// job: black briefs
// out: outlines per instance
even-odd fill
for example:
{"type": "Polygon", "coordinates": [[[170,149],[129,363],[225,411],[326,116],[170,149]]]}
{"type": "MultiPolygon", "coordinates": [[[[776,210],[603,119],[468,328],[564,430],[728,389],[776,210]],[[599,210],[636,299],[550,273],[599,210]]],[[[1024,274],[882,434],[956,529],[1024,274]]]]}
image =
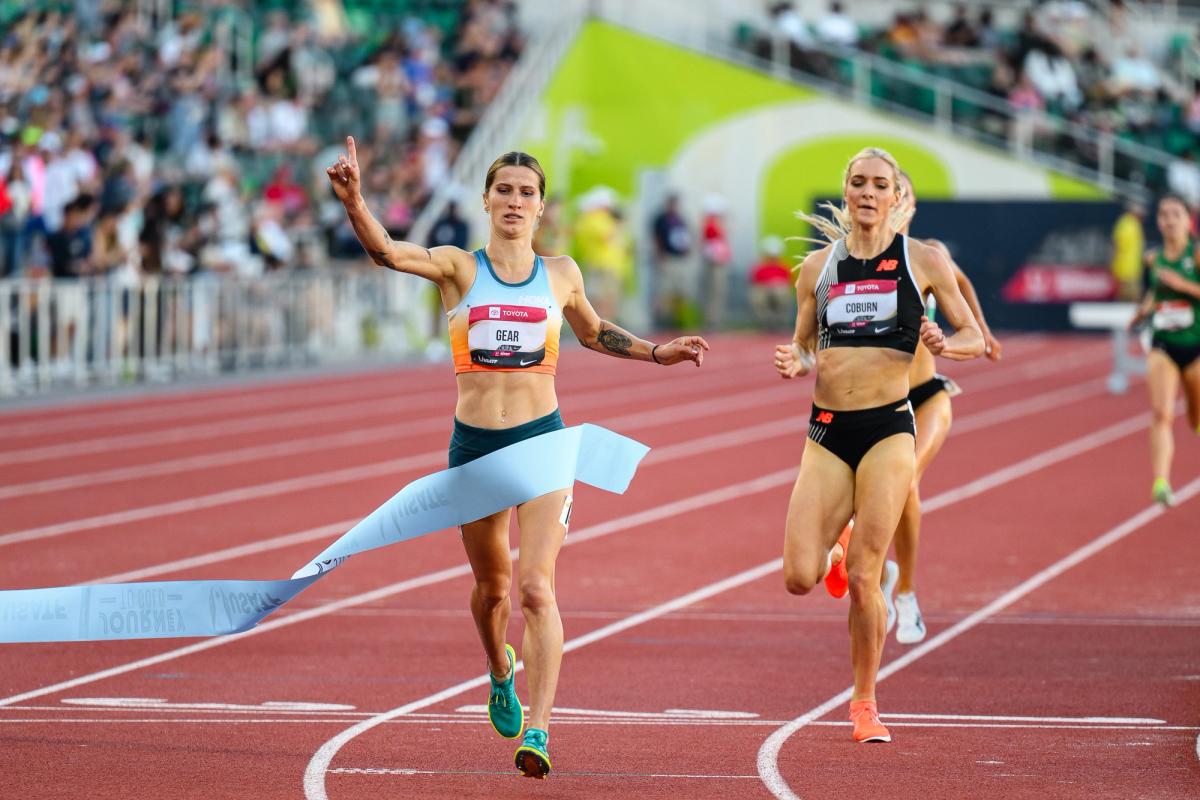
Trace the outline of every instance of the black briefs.
{"type": "Polygon", "coordinates": [[[842,459],[852,470],[856,470],[862,459],[875,444],[895,434],[905,433],[915,438],[915,423],[910,402],[906,399],[900,399],[880,407],[849,411],[832,411],[813,405],[807,437],[842,459]]]}

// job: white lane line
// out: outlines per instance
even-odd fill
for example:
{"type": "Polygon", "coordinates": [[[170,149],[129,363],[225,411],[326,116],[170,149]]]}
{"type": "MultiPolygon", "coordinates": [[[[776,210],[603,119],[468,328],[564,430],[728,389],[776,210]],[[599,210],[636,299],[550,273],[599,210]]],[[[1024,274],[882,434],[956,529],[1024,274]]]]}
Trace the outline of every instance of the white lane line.
{"type": "MultiPolygon", "coordinates": [[[[340,535],[359,521],[357,517],[343,521],[155,565],[96,578],[85,582],[90,584],[138,581],[161,575],[232,560],[340,535]]],[[[783,433],[802,430],[807,419],[797,417],[715,434],[652,450],[643,463],[646,467],[777,436],[783,433]]],[[[606,522],[571,533],[573,539],[589,538],[609,532],[606,522]]],[[[656,520],[664,518],[664,512],[651,509],[652,518],[656,520]]],[[[461,610],[454,610],[451,614],[456,618],[461,616],[461,610]]],[[[728,490],[721,490],[720,498],[728,495],[728,490]]],[[[668,509],[676,508],[668,503],[668,509]]]]}
{"type": "MultiPolygon", "coordinates": [[[[78,530],[86,530],[220,505],[309,488],[314,480],[320,485],[371,477],[401,469],[440,464],[445,454],[438,450],[407,458],[424,461],[400,460],[353,468],[367,472],[341,471],[349,477],[340,478],[333,473],[249,487],[71,521],[0,534],[0,546],[58,536],[78,530]],[[303,481],[298,487],[289,481],[303,481]],[[246,494],[260,491],[264,494],[246,494]]],[[[1056,407],[1090,396],[1092,387],[1103,386],[1102,381],[1086,381],[1076,385],[1007,403],[992,409],[965,416],[956,423],[957,432],[964,433],[988,427],[1019,416],[1023,410],[1056,407]]],[[[787,432],[790,421],[779,421],[780,429],[771,433],[771,422],[745,429],[712,435],[737,445],[739,435],[746,441],[751,437],[772,438],[775,434],[787,432]]],[[[665,412],[653,411],[600,421],[610,427],[660,424],[665,412]]],[[[758,404],[764,400],[761,392],[747,392],[719,402],[723,411],[744,403],[758,404]]],[[[678,419],[680,414],[711,411],[714,400],[674,406],[669,419],[678,419]]],[[[710,448],[699,439],[658,448],[650,453],[647,463],[653,463],[657,451],[685,450],[690,447],[710,448]]],[[[132,468],[152,475],[160,475],[170,471],[169,466],[161,463],[132,468]]],[[[210,458],[221,459],[223,455],[217,454],[210,458]]],[[[0,497],[7,490],[0,486],[0,497]]],[[[773,394],[765,400],[771,403],[773,394]]]]}
{"type": "MultiPolygon", "coordinates": [[[[244,633],[207,639],[176,649],[48,686],[0,699],[0,707],[12,705],[31,699],[88,684],[236,642],[240,640],[338,612],[342,610],[471,574],[469,564],[458,565],[398,582],[268,621],[244,633]]],[[[566,541],[564,547],[619,532],[635,526],[657,522],[679,514],[698,510],[777,487],[794,479],[795,468],[789,468],[740,483],[700,493],[632,514],[573,531],[566,541]]],[[[517,549],[512,549],[511,556],[518,557],[517,549]]]]}
{"type": "MultiPolygon", "coordinates": [[[[228,644],[249,637],[426,586],[470,574],[469,564],[460,565],[386,586],[266,622],[247,632],[224,637],[218,637],[59,683],[0,699],[0,707],[113,677],[228,644]]],[[[791,483],[795,478],[795,467],[784,469],[741,483],[706,492],[573,532],[563,546],[569,546],[638,525],[647,524],[791,483]]],[[[1140,421],[1136,418],[1124,421],[1056,448],[1060,461],[1128,435],[1131,424],[1140,421]],[[1078,447],[1086,439],[1087,447],[1078,447]]],[[[1002,470],[1011,481],[1029,472],[1021,466],[1042,459],[1042,453],[1002,470]]],[[[926,510],[949,505],[941,501],[942,494],[925,501],[926,510]]],[[[986,475],[974,483],[983,491],[988,484],[986,475]]],[[[1144,414],[1135,430],[1147,427],[1149,416],[1144,414]]]]}
{"type": "MultiPolygon", "coordinates": [[[[566,771],[555,771],[555,776],[561,779],[568,778],[594,778],[630,780],[644,779],[667,780],[733,780],[756,779],[757,775],[651,773],[621,772],[623,773],[566,771]]],[[[329,771],[336,774],[355,775],[443,776],[493,776],[509,778],[515,773],[496,771],[441,771],[400,768],[340,768],[329,771]]]]}
{"type": "MultiPolygon", "coordinates": [[[[1003,617],[988,619],[986,625],[1026,625],[1082,627],[1086,626],[1103,627],[1189,628],[1200,627],[1200,618],[1117,618],[1073,616],[1028,616],[1011,614],[1003,617]]],[[[677,618],[700,621],[721,621],[754,622],[794,625],[798,622],[846,625],[845,609],[840,611],[827,609],[815,609],[804,614],[780,612],[722,612],[690,611],[677,613],[677,618]]],[[[402,617],[461,619],[463,611],[459,608],[428,608],[423,606],[391,607],[346,610],[346,616],[402,617]]],[[[619,618],[626,610],[577,609],[570,611],[559,611],[562,619],[597,620],[619,618]]],[[[922,615],[925,621],[941,624],[952,624],[962,617],[959,613],[942,612],[922,615]]],[[[1200,676],[1192,676],[1183,680],[1200,680],[1200,676]]]]}
{"type": "MultiPolygon", "coordinates": [[[[326,800],[325,775],[333,756],[347,743],[359,735],[389,720],[436,704],[470,690],[488,685],[489,676],[485,674],[360,722],[344,730],[321,746],[310,761],[304,775],[305,796],[311,800],[326,800]]],[[[618,634],[729,590],[749,583],[776,572],[782,567],[782,558],[769,562],[707,585],[701,588],[568,641],[562,646],[565,654],[618,634]]],[[[518,662],[513,669],[523,670],[523,662],[518,662]]]]}
{"type": "MultiPolygon", "coordinates": [[[[953,490],[934,497],[924,505],[927,511],[933,511],[1030,474],[1051,465],[1123,437],[1148,425],[1148,414],[1121,422],[1039,454],[953,490]]],[[[317,751],[306,770],[304,783],[307,800],[327,800],[324,783],[325,772],[338,750],[355,737],[384,721],[437,703],[466,691],[487,684],[488,676],[484,675],[449,688],[439,693],[413,702],[353,726],[327,742],[317,751]]],[[[624,624],[620,622],[600,629],[594,633],[573,640],[564,646],[564,653],[609,635],[612,628],[624,624]]],[[[759,571],[762,575],[771,574],[782,568],[782,559],[775,559],[748,572],[759,571]]],[[[794,479],[794,470],[789,469],[765,478],[787,482],[794,479]]],[[[729,588],[744,584],[739,578],[749,573],[743,573],[728,580],[735,581],[729,588]]]]}
{"type": "Polygon", "coordinates": [[[927,713],[881,713],[881,717],[891,720],[926,720],[988,722],[1070,723],[1083,725],[1098,724],[1123,725],[1166,725],[1168,721],[1154,718],[1104,717],[1047,717],[1025,716],[990,715],[937,714],[927,713]]]}
{"type": "MultiPolygon", "coordinates": [[[[133,465],[0,486],[0,499],[84,487],[91,489],[102,484],[223,466],[359,444],[377,442],[423,433],[450,430],[445,415],[439,414],[420,419],[354,429],[330,434],[294,437],[287,441],[223,450],[218,452],[152,461],[142,461],[133,465]]],[[[582,409],[610,404],[612,399],[628,397],[627,387],[612,392],[598,393],[572,401],[572,406],[582,409]]],[[[670,385],[660,381],[637,394],[640,400],[660,394],[651,390],[658,388],[671,389],[670,385]]],[[[388,400],[387,411],[394,411],[397,400],[393,398],[388,400]]],[[[405,411],[413,410],[405,399],[405,411]]]]}
{"type": "MultiPolygon", "coordinates": [[[[176,724],[199,725],[257,724],[346,725],[348,715],[323,715],[282,717],[233,715],[226,717],[105,717],[16,717],[0,719],[0,725],[56,724],[69,725],[141,724],[154,726],[176,724]]],[[[1092,725],[1014,723],[946,723],[911,721],[889,721],[889,727],[984,730],[1015,729],[1023,730],[1096,731],[1180,732],[1187,733],[1200,730],[1200,726],[1092,725]]],[[[702,727],[721,729],[734,727],[751,728],[777,728],[787,720],[744,720],[710,721],[623,719],[591,719],[565,718],[555,720],[555,726],[596,727],[645,727],[649,728],[702,727]]],[[[388,720],[380,725],[405,725],[423,727],[459,725],[472,727],[491,728],[487,718],[468,718],[416,713],[388,720]]],[[[815,721],[808,727],[827,727],[850,728],[849,721],[815,721]]],[[[326,773],[337,773],[337,768],[330,768],[326,773]]]]}
{"type": "Polygon", "coordinates": [[[1108,393],[1105,377],[1073,384],[1026,398],[1024,402],[1010,402],[994,408],[974,413],[952,421],[950,435],[957,435],[1020,418],[1026,415],[1054,409],[1108,393]]]}
{"type": "MultiPolygon", "coordinates": [[[[182,513],[338,484],[358,481],[411,469],[426,468],[445,464],[446,450],[439,449],[417,455],[237,488],[161,503],[15,531],[0,535],[0,546],[47,539],[67,534],[182,513]]],[[[787,386],[774,389],[749,391],[714,399],[703,400],[670,406],[669,420],[678,421],[724,413],[732,409],[748,408],[775,403],[787,398],[791,393],[787,386]]],[[[597,424],[618,429],[652,425],[662,421],[663,411],[655,410],[599,420],[597,424]]],[[[437,419],[438,427],[450,430],[444,416],[437,419]]]]}
{"type": "MultiPolygon", "coordinates": [[[[388,397],[366,404],[335,405],[322,409],[305,408],[284,414],[275,413],[242,418],[233,422],[213,422],[139,434],[127,434],[0,453],[0,465],[158,444],[175,443],[229,433],[266,431],[314,422],[357,418],[394,410],[396,399],[388,397]]],[[[101,483],[237,463],[249,460],[309,451],[305,438],[286,442],[134,465],[0,487],[0,498],[86,486],[90,488],[101,483]]],[[[678,390],[674,383],[652,380],[601,392],[571,386],[572,410],[606,406],[616,399],[626,399],[633,390],[640,399],[678,390]]],[[[1044,372],[1039,362],[1031,362],[1018,369],[1012,368],[970,383],[968,388],[977,389],[995,382],[1003,384],[1041,376],[1044,372]]],[[[443,416],[435,416],[381,429],[379,434],[397,436],[440,429],[446,425],[443,416]]],[[[445,391],[432,390],[405,398],[405,409],[411,411],[416,401],[429,397],[436,403],[446,401],[445,391]]],[[[315,449],[339,445],[334,436],[325,436],[326,443],[313,445],[315,449]]],[[[724,388],[727,381],[716,387],[710,382],[703,388],[707,394],[724,388]]],[[[346,434],[345,445],[358,441],[353,431],[346,434]]],[[[663,420],[661,411],[648,418],[657,423],[663,420]]],[[[739,361],[724,366],[725,370],[742,365],[739,361]]],[[[805,384],[791,386],[793,392],[805,384]]]]}
{"type": "MultiPolygon", "coordinates": [[[[882,681],[928,654],[937,650],[1085,560],[1121,540],[1164,514],[1163,508],[1156,505],[1144,509],[1026,580],[946,630],[881,668],[877,680],[882,681]]],[[[849,701],[853,690],[851,686],[775,731],[761,746],[757,759],[758,769],[764,783],[778,800],[800,800],[779,771],[778,757],[783,744],[795,733],[849,701]]],[[[1176,495],[1177,503],[1182,504],[1200,492],[1200,477],[1187,485],[1176,495]]]]}
{"type": "MultiPolygon", "coordinates": [[[[0,453],[0,466],[4,466],[116,451],[126,451],[143,447],[166,445],[237,434],[262,432],[295,427],[310,427],[314,424],[376,417],[396,412],[398,398],[384,398],[360,403],[335,405],[322,408],[240,416],[232,419],[180,425],[165,429],[100,437],[71,442],[25,448],[0,453]]],[[[413,422],[414,428],[435,418],[413,422]]],[[[448,399],[442,398],[441,403],[449,403],[448,399]]],[[[439,418],[445,425],[445,415],[439,418]]]]}
{"type": "Polygon", "coordinates": [[[1063,372],[1110,359],[1112,350],[1107,346],[1097,346],[1083,351],[1073,351],[1068,362],[1060,353],[1032,361],[1022,362],[1018,367],[1015,363],[1010,371],[991,371],[978,377],[964,377],[962,384],[965,391],[974,391],[1001,386],[1007,386],[1015,380],[1022,381],[1051,376],[1059,377],[1063,372]]]}
{"type": "MultiPolygon", "coordinates": [[[[11,706],[0,711],[12,715],[35,712],[114,714],[135,712],[166,715],[197,714],[280,717],[370,718],[386,712],[358,710],[345,704],[294,702],[271,702],[255,705],[231,703],[169,702],[160,698],[83,698],[63,698],[58,706],[11,706]]],[[[557,723],[568,721],[600,723],[615,721],[703,725],[751,724],[778,727],[790,720],[763,720],[757,713],[679,709],[661,712],[631,711],[555,707],[552,712],[557,723]]],[[[882,713],[882,717],[893,724],[952,723],[974,724],[1019,723],[1086,728],[1100,726],[1107,728],[1176,729],[1164,720],[1152,718],[1102,717],[1053,717],[912,713],[882,713]]],[[[414,712],[403,716],[411,719],[487,723],[487,707],[483,705],[464,705],[452,712],[414,712]]],[[[828,721],[824,723],[849,726],[849,722],[828,721]]],[[[101,720],[112,717],[98,716],[101,720]]]]}
{"type": "MultiPolygon", "coordinates": [[[[120,398],[114,406],[105,398],[98,399],[99,407],[93,404],[51,409],[43,418],[0,422],[0,438],[52,434],[75,430],[162,421],[185,420],[190,417],[235,413],[243,409],[259,410],[278,406],[309,407],[318,402],[353,403],[387,397],[403,398],[407,408],[413,402],[424,402],[430,398],[454,402],[453,384],[443,383],[444,364],[431,368],[398,366],[353,371],[347,375],[252,383],[232,390],[225,386],[212,389],[181,386],[176,393],[120,398]],[[181,394],[193,395],[192,399],[162,405],[161,400],[178,399],[181,394]],[[411,391],[414,380],[435,387],[411,391]]],[[[571,390],[588,390],[612,385],[613,377],[608,370],[592,369],[572,379],[571,390]]],[[[762,360],[760,356],[710,360],[704,371],[705,376],[745,366],[762,360]]],[[[23,409],[13,412],[26,417],[31,410],[23,409]]],[[[0,407],[0,420],[6,410],[0,407]]]]}
{"type": "MultiPolygon", "coordinates": [[[[408,413],[417,408],[427,411],[440,407],[447,409],[452,405],[453,394],[442,392],[425,403],[410,403],[406,397],[387,397],[370,401],[339,404],[315,409],[303,408],[297,410],[242,416],[236,418],[175,426],[165,429],[115,435],[0,452],[0,466],[114,451],[124,452],[135,448],[179,443],[241,433],[253,433],[292,428],[310,429],[315,423],[392,417],[401,406],[408,413]]],[[[572,409],[610,405],[616,400],[626,401],[632,395],[640,399],[679,393],[679,386],[671,382],[655,379],[601,391],[584,392],[573,387],[570,392],[572,409]]],[[[413,433],[450,429],[445,412],[406,422],[406,429],[413,433]]],[[[730,381],[726,381],[714,388],[722,391],[730,381]]],[[[732,381],[738,386],[745,384],[734,375],[732,381]]],[[[436,393],[422,392],[417,398],[436,393]]]]}
{"type": "MultiPolygon", "coordinates": [[[[310,407],[317,403],[327,402],[331,404],[351,403],[397,396],[403,386],[403,380],[395,370],[387,374],[368,378],[366,382],[386,384],[375,388],[364,386],[362,376],[355,376],[355,381],[344,380],[338,385],[319,387],[300,385],[274,385],[268,390],[250,390],[251,393],[227,397],[207,397],[202,391],[199,398],[168,405],[151,405],[147,407],[109,409],[88,407],[68,416],[49,417],[40,420],[0,424],[0,437],[16,437],[55,434],[84,429],[100,429],[127,424],[143,425],[150,422],[185,420],[191,417],[236,413],[244,409],[259,410],[278,407],[310,407]]],[[[453,399],[453,386],[405,394],[406,402],[411,399],[422,403],[431,398],[449,401],[453,399]]],[[[147,398],[138,398],[134,401],[147,406],[147,398]]]]}

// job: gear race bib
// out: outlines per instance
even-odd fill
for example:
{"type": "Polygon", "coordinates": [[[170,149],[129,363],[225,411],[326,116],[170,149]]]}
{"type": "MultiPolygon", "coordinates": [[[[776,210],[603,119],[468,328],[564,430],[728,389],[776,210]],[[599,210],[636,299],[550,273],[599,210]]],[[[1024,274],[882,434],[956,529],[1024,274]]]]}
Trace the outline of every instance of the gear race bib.
{"type": "Polygon", "coordinates": [[[472,362],[492,367],[522,369],[541,364],[545,356],[547,328],[547,309],[543,307],[510,305],[483,305],[470,308],[468,342],[472,362]]]}

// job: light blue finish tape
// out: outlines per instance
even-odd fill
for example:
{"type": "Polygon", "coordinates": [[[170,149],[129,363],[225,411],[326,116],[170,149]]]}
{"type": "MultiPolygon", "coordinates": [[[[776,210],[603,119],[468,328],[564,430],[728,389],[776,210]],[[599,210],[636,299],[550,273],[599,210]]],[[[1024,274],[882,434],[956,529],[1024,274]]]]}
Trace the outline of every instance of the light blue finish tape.
{"type": "Polygon", "coordinates": [[[285,581],[203,580],[146,582],[0,591],[0,642],[86,641],[221,635],[247,631],[351,555],[471,522],[551,492],[569,488],[577,480],[614,493],[624,493],[649,447],[595,425],[585,424],[545,434],[508,446],[471,462],[414,480],[285,581]]]}

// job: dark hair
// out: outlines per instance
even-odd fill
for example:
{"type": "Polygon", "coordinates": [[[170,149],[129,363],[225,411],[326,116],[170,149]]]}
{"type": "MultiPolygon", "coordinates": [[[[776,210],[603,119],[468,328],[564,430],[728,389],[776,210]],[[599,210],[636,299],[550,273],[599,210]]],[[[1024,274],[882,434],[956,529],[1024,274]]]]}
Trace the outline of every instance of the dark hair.
{"type": "Polygon", "coordinates": [[[1164,203],[1171,202],[1176,202],[1184,209],[1187,214],[1191,215],[1191,208],[1187,201],[1180,195],[1172,192],[1168,192],[1160,196],[1156,204],[1156,208],[1160,208],[1164,203]]]}
{"type": "Polygon", "coordinates": [[[530,154],[520,151],[510,151],[497,158],[488,169],[485,181],[485,193],[489,191],[495,180],[496,173],[503,167],[508,166],[526,167],[532,170],[538,177],[540,194],[544,199],[546,183],[545,174],[539,162],[530,154]]]}

